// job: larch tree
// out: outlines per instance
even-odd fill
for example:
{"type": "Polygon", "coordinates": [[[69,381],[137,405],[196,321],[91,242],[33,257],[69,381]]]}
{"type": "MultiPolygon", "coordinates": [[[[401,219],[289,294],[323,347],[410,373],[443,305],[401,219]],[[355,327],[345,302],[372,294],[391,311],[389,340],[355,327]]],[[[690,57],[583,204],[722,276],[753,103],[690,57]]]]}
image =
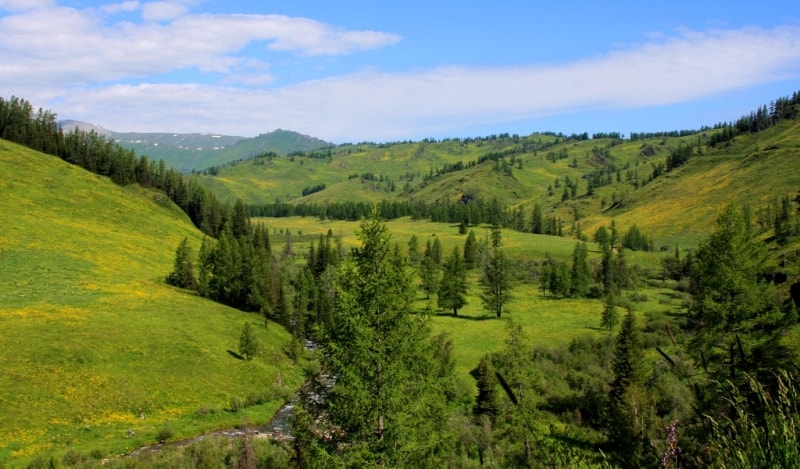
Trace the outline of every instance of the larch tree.
{"type": "Polygon", "coordinates": [[[173,270],[166,278],[166,282],[171,285],[179,287],[193,290],[197,288],[197,283],[195,278],[191,247],[189,245],[188,238],[184,237],[176,250],[173,270]]]}
{"type": "Polygon", "coordinates": [[[482,289],[481,298],[485,308],[488,312],[493,313],[500,319],[504,307],[511,298],[511,276],[509,270],[508,262],[502,250],[495,248],[491,248],[484,264],[480,282],[482,289]]]}
{"type": "MultiPolygon", "coordinates": [[[[322,426],[329,430],[328,438],[312,432],[315,462],[329,461],[332,465],[363,466],[406,466],[435,459],[443,437],[438,427],[443,420],[445,400],[437,375],[437,367],[426,316],[413,314],[411,310],[414,297],[412,285],[413,277],[405,258],[391,245],[388,230],[373,211],[373,217],[362,222],[357,234],[361,243],[339,267],[333,316],[323,331],[321,362],[323,373],[336,379],[332,387],[319,386],[317,390],[325,397],[325,411],[318,414],[322,426]]],[[[304,406],[314,412],[313,402],[307,400],[304,406]]],[[[308,440],[309,434],[304,432],[302,440],[308,440]]]]}
{"type": "Polygon", "coordinates": [[[467,288],[466,277],[466,268],[458,249],[454,248],[452,254],[447,258],[442,279],[439,285],[438,296],[438,305],[442,308],[452,310],[457,317],[458,310],[467,304],[466,297],[467,288]]]}

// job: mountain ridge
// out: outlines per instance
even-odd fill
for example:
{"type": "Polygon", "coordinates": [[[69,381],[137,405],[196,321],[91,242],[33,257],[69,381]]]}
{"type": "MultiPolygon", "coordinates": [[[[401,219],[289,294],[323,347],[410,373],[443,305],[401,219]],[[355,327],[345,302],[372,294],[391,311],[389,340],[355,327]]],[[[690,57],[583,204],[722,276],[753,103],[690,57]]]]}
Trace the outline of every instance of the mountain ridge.
{"type": "Polygon", "coordinates": [[[138,155],[146,155],[152,160],[164,160],[167,165],[186,173],[224,164],[262,154],[273,153],[280,155],[317,150],[333,144],[314,137],[290,130],[278,129],[251,137],[234,136],[217,133],[134,132],[126,132],[107,129],[101,125],[77,120],[63,120],[58,123],[65,132],[70,132],[76,129],[95,132],[118,143],[123,147],[134,150],[138,155]]]}

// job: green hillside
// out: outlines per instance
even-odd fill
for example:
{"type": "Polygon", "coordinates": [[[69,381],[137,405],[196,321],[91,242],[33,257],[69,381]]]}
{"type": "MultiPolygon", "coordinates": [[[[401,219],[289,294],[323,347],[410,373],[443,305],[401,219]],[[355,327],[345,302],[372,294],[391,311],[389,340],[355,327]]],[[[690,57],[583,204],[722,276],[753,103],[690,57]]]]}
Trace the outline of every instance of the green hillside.
{"type": "Polygon", "coordinates": [[[545,216],[558,217],[568,230],[576,220],[587,233],[615,218],[625,226],[635,224],[646,231],[659,245],[684,244],[695,245],[708,231],[721,206],[733,201],[758,209],[800,188],[800,169],[793,158],[800,149],[799,121],[787,120],[756,134],[741,135],[725,145],[709,146],[710,139],[718,130],[680,137],[658,137],[632,140],[613,138],[571,139],[535,134],[526,137],[506,136],[497,138],[335,147],[326,157],[311,153],[307,156],[258,158],[221,168],[217,175],[199,175],[196,179],[224,200],[242,199],[247,204],[269,204],[277,201],[293,203],[374,202],[382,200],[440,202],[452,203],[466,194],[484,202],[495,198],[504,206],[529,219],[535,204],[541,205],[545,216]],[[672,151],[691,146],[696,154],[684,165],[650,180],[657,166],[663,166],[672,151]],[[589,181],[595,173],[604,181],[589,194],[589,181]],[[568,181],[576,188],[567,187],[568,181]]]}
{"type": "Polygon", "coordinates": [[[196,253],[203,236],[163,194],[133,186],[120,187],[103,178],[49,156],[0,140],[0,168],[5,176],[0,181],[0,330],[0,416],[0,461],[15,467],[40,454],[54,454],[58,460],[68,449],[105,457],[155,442],[157,434],[167,428],[175,439],[212,429],[266,420],[301,379],[301,371],[291,365],[282,350],[290,335],[275,325],[264,333],[263,320],[165,285],[163,279],[172,268],[175,247],[186,236],[196,253]],[[263,352],[252,361],[241,361],[228,351],[237,351],[242,326],[251,321],[259,333],[263,352]],[[268,402],[237,412],[228,411],[233,397],[243,400],[255,397],[268,402]]]}

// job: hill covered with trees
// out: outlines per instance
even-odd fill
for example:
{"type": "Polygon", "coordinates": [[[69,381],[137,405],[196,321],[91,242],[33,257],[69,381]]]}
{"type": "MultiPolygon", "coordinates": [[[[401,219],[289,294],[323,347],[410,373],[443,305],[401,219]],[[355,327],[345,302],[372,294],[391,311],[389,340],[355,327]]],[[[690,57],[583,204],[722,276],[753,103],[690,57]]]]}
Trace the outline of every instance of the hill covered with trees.
{"type": "MultiPolygon", "coordinates": [[[[31,384],[28,370],[59,370],[37,396],[56,401],[27,425],[35,430],[0,455],[15,463],[41,454],[72,464],[89,464],[86,453],[64,454],[68,442],[96,441],[134,424],[130,405],[146,406],[158,425],[141,424],[151,433],[168,423],[179,432],[189,431],[188,410],[203,403],[153,390],[144,376],[114,401],[121,376],[131,377],[128,362],[155,353],[170,356],[163,373],[191,380],[201,374],[191,360],[201,358],[224,373],[248,371],[239,391],[221,392],[215,383],[198,383],[200,400],[216,407],[196,412],[197,420],[227,421],[246,404],[256,408],[269,400],[259,393],[240,401],[250,378],[262,377],[275,398],[292,361],[304,362],[301,340],[315,339],[321,352],[310,355],[290,444],[257,455],[247,442],[234,454],[205,446],[110,465],[196,465],[201,454],[219,464],[263,464],[282,453],[281,465],[309,467],[352,466],[569,467],[610,465],[624,467],[792,467],[800,461],[796,436],[798,416],[791,403],[796,394],[800,252],[797,93],[736,120],[695,131],[638,134],[494,136],[476,139],[348,145],[288,156],[264,155],[188,177],[91,133],[59,131],[50,112],[32,110],[24,100],[0,101],[0,135],[64,160],[3,143],[3,164],[14,177],[1,187],[12,210],[3,211],[19,236],[2,237],[10,307],[3,311],[6,322],[20,330],[1,350],[22,350],[30,367],[14,367],[22,395],[31,384]],[[32,320],[49,320],[55,335],[95,338],[40,354],[29,339],[39,330],[32,320]],[[96,344],[95,329],[109,335],[109,328],[124,327],[130,340],[149,343],[143,348],[127,342],[112,350],[96,344]],[[96,421],[65,405],[77,393],[112,410],[96,421]],[[266,353],[253,347],[253,329],[268,333],[266,353]],[[197,343],[191,313],[210,325],[197,343]],[[82,425],[109,425],[84,441],[82,425]],[[42,430],[57,421],[62,437],[42,430]],[[160,345],[160,336],[173,338],[177,348],[160,345]],[[87,235],[96,242],[91,249],[79,249],[87,235]],[[248,328],[227,320],[247,317],[248,328]],[[64,187],[66,198],[48,187],[64,187]],[[47,283],[35,285],[37,271],[47,283]]],[[[6,435],[29,434],[9,426],[6,435]]],[[[108,445],[123,447],[119,434],[108,445]]]]}

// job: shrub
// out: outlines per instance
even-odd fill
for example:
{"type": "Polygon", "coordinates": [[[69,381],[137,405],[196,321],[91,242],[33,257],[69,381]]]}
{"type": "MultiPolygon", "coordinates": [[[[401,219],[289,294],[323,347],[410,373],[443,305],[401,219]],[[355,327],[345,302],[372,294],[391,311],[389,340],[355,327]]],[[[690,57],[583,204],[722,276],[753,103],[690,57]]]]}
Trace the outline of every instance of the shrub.
{"type": "Polygon", "coordinates": [[[174,433],[171,427],[167,425],[159,429],[156,435],[156,441],[163,442],[173,438],[174,433]]]}

